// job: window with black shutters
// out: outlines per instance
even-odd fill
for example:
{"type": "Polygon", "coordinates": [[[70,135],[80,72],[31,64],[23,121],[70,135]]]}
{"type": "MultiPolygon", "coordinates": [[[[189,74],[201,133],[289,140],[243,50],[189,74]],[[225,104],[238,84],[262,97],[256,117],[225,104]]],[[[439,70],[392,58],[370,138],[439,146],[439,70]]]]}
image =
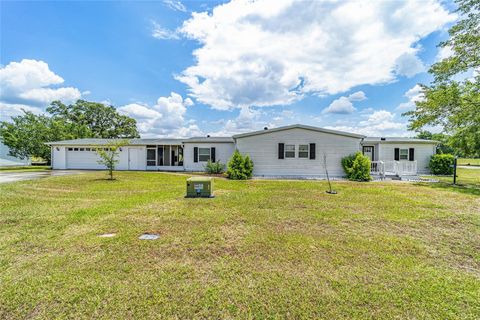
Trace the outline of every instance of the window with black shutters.
{"type": "Polygon", "coordinates": [[[298,157],[301,158],[309,158],[309,145],[299,145],[298,157]]]}
{"type": "Polygon", "coordinates": [[[211,155],[210,148],[198,148],[198,158],[199,162],[206,162],[211,159],[211,155]]]}
{"type": "Polygon", "coordinates": [[[285,158],[295,158],[295,145],[285,145],[285,158]]]}

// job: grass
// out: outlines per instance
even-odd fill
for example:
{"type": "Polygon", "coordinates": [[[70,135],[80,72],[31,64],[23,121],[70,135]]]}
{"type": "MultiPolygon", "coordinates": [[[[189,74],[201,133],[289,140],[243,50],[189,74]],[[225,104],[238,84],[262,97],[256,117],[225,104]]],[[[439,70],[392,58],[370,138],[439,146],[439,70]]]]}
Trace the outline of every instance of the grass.
{"type": "Polygon", "coordinates": [[[96,172],[80,175],[56,177],[0,185],[0,319],[117,318],[217,318],[259,319],[263,318],[386,319],[479,319],[480,308],[480,197],[450,189],[404,183],[373,182],[369,183],[334,182],[338,195],[326,195],[327,184],[322,181],[234,181],[215,179],[216,198],[212,199],[184,199],[186,175],[137,172],[118,172],[116,181],[106,181],[104,172],[96,172]],[[138,236],[145,232],[160,233],[160,239],[153,241],[139,241],[138,236]],[[111,232],[118,233],[114,238],[102,238],[97,235],[111,232]]]}
{"type": "Polygon", "coordinates": [[[4,167],[0,167],[0,172],[25,172],[44,171],[52,169],[50,167],[50,166],[8,166],[4,167]]]}
{"type": "Polygon", "coordinates": [[[457,164],[460,165],[476,166],[480,166],[480,159],[472,159],[460,158],[457,160],[457,164]]]}
{"type": "Polygon", "coordinates": [[[446,188],[455,191],[477,195],[480,195],[480,169],[472,168],[457,168],[457,174],[456,185],[453,185],[453,176],[426,176],[426,178],[430,178],[434,179],[439,180],[439,183],[431,185],[436,188],[446,188]]]}

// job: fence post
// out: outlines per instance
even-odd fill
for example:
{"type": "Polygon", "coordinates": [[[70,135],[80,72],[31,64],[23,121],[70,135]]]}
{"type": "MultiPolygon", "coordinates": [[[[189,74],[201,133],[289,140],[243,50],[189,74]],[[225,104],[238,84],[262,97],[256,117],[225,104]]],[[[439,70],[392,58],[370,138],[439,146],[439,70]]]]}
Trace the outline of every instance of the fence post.
{"type": "Polygon", "coordinates": [[[456,175],[457,167],[457,157],[455,157],[454,160],[454,165],[453,165],[454,167],[453,184],[456,185],[456,181],[457,173],[456,175]]]}

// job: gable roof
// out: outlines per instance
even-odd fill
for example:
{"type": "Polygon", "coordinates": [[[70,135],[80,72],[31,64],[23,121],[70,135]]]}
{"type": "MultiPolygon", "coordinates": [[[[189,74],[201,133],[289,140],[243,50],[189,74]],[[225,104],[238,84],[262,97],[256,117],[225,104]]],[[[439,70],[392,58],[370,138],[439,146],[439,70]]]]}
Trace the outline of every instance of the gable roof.
{"type": "Polygon", "coordinates": [[[293,129],[302,129],[319,132],[338,135],[344,136],[361,139],[366,137],[366,136],[358,134],[351,133],[323,128],[311,126],[299,124],[292,125],[275,128],[261,130],[257,131],[234,135],[233,137],[234,139],[252,136],[276,132],[293,129]]]}

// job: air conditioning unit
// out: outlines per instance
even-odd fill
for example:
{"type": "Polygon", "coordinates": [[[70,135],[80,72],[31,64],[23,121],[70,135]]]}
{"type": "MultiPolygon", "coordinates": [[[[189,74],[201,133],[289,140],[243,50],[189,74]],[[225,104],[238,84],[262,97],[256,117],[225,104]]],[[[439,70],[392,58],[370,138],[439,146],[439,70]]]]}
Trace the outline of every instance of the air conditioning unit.
{"type": "Polygon", "coordinates": [[[192,177],[187,179],[187,191],[186,198],[196,198],[200,197],[207,198],[214,198],[213,191],[213,182],[212,178],[206,177],[192,177]]]}

